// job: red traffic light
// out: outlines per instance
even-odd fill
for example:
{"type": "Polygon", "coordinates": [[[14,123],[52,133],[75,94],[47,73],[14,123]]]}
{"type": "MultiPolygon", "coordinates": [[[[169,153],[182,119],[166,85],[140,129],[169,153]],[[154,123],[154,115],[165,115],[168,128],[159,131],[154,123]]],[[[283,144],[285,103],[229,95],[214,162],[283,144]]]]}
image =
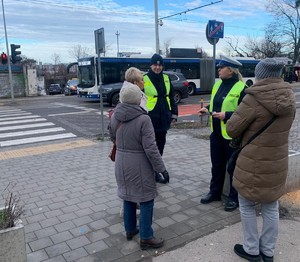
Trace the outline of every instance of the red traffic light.
{"type": "Polygon", "coordinates": [[[3,52],[2,51],[1,58],[1,63],[3,64],[7,64],[8,60],[8,59],[7,55],[3,52]]]}

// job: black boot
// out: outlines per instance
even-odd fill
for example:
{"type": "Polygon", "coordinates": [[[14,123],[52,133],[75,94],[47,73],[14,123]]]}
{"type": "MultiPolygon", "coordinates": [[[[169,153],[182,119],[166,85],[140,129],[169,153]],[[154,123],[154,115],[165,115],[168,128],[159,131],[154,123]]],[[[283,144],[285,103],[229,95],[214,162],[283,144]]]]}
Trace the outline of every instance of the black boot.
{"type": "Polygon", "coordinates": [[[205,204],[212,203],[210,202],[217,201],[221,201],[221,196],[215,196],[210,193],[208,193],[208,194],[201,198],[200,203],[205,204]]]}
{"type": "Polygon", "coordinates": [[[230,200],[226,202],[224,210],[228,212],[232,212],[233,211],[239,207],[239,203],[235,201],[230,201],[230,200]]]}
{"type": "Polygon", "coordinates": [[[263,262],[273,262],[273,255],[272,257],[264,255],[261,251],[260,254],[262,258],[263,262]]]}
{"type": "Polygon", "coordinates": [[[128,241],[132,240],[134,236],[138,234],[139,233],[139,229],[137,228],[132,232],[126,232],[126,237],[128,241]]]}
{"type": "Polygon", "coordinates": [[[249,261],[250,262],[260,262],[261,260],[261,256],[259,255],[251,255],[245,252],[245,250],[244,250],[242,245],[240,244],[236,244],[234,247],[234,252],[239,256],[249,261]]]}

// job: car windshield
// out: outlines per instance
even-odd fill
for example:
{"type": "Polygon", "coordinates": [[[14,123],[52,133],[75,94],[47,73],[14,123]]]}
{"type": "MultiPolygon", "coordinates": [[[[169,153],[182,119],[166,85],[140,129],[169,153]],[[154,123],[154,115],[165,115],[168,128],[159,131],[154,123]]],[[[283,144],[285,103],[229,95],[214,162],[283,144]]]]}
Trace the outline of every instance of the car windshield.
{"type": "Polygon", "coordinates": [[[77,86],[78,84],[78,80],[70,80],[68,81],[68,85],[71,85],[69,86],[73,85],[77,86]]]}

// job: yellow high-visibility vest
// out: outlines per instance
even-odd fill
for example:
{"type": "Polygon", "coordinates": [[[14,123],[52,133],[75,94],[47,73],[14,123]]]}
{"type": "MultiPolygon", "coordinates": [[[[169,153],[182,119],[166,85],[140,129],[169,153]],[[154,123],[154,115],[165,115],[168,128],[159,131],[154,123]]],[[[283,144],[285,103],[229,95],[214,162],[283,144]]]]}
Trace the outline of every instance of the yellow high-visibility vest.
{"type": "MultiPolygon", "coordinates": [[[[145,94],[148,98],[146,106],[147,106],[148,110],[148,111],[152,111],[154,108],[157,102],[158,97],[157,99],[158,94],[156,89],[147,74],[144,77],[144,92],[145,94]]],[[[170,111],[171,110],[170,99],[169,100],[170,86],[170,81],[168,76],[164,74],[163,73],[163,77],[166,89],[166,99],[168,103],[169,107],[170,111]]]]}
{"type": "MultiPolygon", "coordinates": [[[[227,95],[226,96],[222,104],[221,111],[222,112],[232,112],[236,110],[238,106],[238,102],[240,95],[240,94],[243,90],[246,84],[241,81],[238,81],[231,89],[227,95]]],[[[222,82],[222,80],[218,80],[213,87],[211,95],[209,110],[209,112],[212,112],[213,108],[213,104],[214,98],[222,82]]],[[[227,134],[226,129],[226,125],[224,122],[224,120],[220,120],[221,126],[221,131],[223,138],[230,140],[233,139],[227,134]]],[[[211,130],[213,133],[212,117],[210,114],[211,130]]]]}

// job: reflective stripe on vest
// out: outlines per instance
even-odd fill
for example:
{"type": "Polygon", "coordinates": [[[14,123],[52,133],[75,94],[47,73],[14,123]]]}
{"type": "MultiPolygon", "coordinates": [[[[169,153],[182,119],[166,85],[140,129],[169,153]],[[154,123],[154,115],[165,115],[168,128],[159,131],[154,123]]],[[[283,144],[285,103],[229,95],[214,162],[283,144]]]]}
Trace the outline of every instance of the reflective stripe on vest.
{"type": "MultiPolygon", "coordinates": [[[[155,87],[148,76],[149,75],[145,75],[144,78],[144,92],[148,98],[147,103],[146,105],[149,111],[152,111],[154,108],[157,102],[158,97],[157,99],[158,94],[156,89],[155,87]]],[[[166,99],[168,103],[169,107],[170,111],[171,110],[170,99],[169,100],[170,86],[170,81],[168,76],[164,74],[163,73],[164,82],[166,89],[166,99]]]]}
{"type": "MultiPolygon", "coordinates": [[[[246,84],[241,81],[238,81],[231,89],[223,101],[221,108],[221,112],[232,112],[236,110],[238,106],[238,102],[239,100],[240,94],[243,90],[246,84]]],[[[218,90],[222,83],[222,80],[219,80],[219,81],[215,83],[212,90],[209,109],[209,113],[213,111],[213,101],[216,94],[218,90]]],[[[223,138],[230,140],[233,139],[227,134],[226,129],[226,125],[223,120],[220,120],[221,127],[221,131],[223,138]]],[[[213,133],[212,116],[210,116],[210,117],[211,126],[211,130],[213,133]]]]}

